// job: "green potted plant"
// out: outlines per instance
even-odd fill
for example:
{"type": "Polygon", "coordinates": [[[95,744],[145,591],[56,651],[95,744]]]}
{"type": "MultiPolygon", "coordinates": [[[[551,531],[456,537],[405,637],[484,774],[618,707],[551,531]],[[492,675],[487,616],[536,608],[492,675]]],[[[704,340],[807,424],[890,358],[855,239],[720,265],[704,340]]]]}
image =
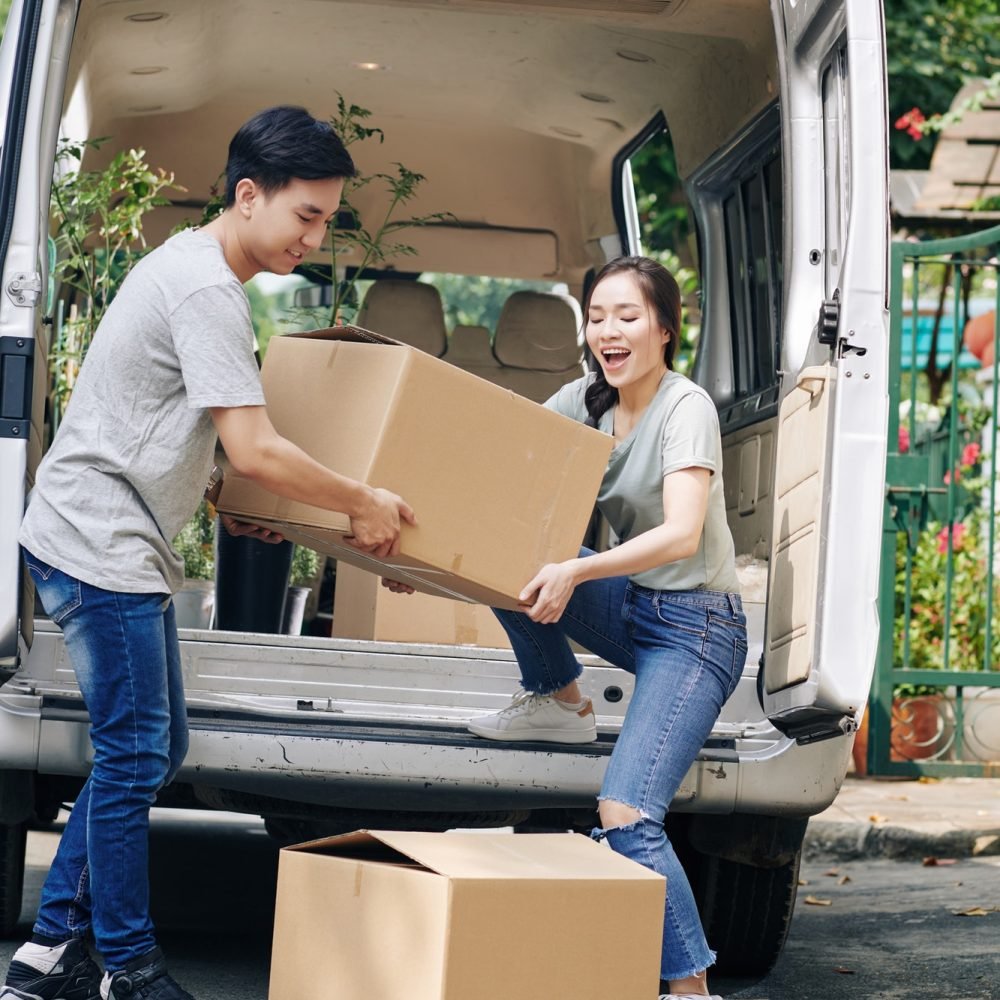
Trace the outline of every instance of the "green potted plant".
{"type": "Polygon", "coordinates": [[[215,571],[214,543],[215,539],[215,520],[206,502],[202,501],[193,517],[181,530],[172,543],[174,549],[184,559],[185,580],[181,590],[173,597],[178,627],[207,629],[211,627],[215,601],[214,579],[215,571]]]}
{"type": "Polygon", "coordinates": [[[52,272],[52,280],[60,288],[53,322],[53,335],[49,361],[53,376],[50,389],[51,431],[54,435],[74,387],[77,374],[99,324],[130,267],[148,251],[143,235],[143,221],[148,212],[169,202],[163,193],[168,190],[184,191],[174,183],[174,175],[147,165],[143,148],[118,152],[102,170],[82,170],[82,162],[88,150],[96,151],[105,140],[74,142],[63,140],[57,149],[50,203],[50,216],[54,223],[53,241],[55,257],[52,272]]]}
{"type": "Polygon", "coordinates": [[[308,600],[318,580],[322,560],[320,555],[312,549],[295,544],[291,565],[291,569],[284,610],[282,632],[289,635],[301,635],[308,600]]]}

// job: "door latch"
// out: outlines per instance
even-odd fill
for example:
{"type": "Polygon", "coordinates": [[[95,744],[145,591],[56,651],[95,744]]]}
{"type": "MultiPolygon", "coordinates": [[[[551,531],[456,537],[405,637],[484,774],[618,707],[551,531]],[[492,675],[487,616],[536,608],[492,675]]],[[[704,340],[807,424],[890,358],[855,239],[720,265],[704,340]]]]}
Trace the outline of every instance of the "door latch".
{"type": "Polygon", "coordinates": [[[35,307],[40,300],[42,288],[41,275],[36,272],[31,274],[25,273],[15,273],[7,285],[6,291],[10,299],[15,305],[23,307],[35,307]]]}
{"type": "Polygon", "coordinates": [[[834,291],[833,299],[824,300],[820,306],[818,326],[818,339],[821,344],[833,346],[836,342],[841,309],[839,288],[834,291]]]}

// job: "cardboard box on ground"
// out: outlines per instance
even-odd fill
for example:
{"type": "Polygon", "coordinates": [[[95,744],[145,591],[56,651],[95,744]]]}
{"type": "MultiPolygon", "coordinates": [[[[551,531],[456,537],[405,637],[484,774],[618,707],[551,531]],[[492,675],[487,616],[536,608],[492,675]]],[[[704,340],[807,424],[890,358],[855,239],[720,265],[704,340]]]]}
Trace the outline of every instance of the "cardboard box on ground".
{"type": "Polygon", "coordinates": [[[273,526],[290,539],[373,573],[407,582],[424,593],[515,609],[519,591],[543,564],[573,557],[582,541],[612,446],[611,438],[420,351],[356,327],[342,327],[272,338],[261,373],[269,414],[277,430],[324,465],[354,479],[398,493],[412,505],[418,526],[403,525],[400,555],[384,561],[371,558],[343,541],[350,525],[345,515],[278,497],[228,470],[217,508],[236,517],[273,526]]]}
{"type": "Polygon", "coordinates": [[[649,1000],[658,994],[665,879],[580,834],[442,833],[361,831],[284,849],[280,856],[269,1000],[606,1000],[649,1000]]]}

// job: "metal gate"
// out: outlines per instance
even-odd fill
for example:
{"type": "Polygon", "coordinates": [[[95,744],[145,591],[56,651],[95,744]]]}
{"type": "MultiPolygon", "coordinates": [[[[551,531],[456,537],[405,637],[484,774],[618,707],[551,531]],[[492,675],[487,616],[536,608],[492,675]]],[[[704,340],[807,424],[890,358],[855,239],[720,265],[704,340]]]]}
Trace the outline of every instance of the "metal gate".
{"type": "Polygon", "coordinates": [[[996,588],[998,507],[996,469],[1000,295],[1000,231],[1000,226],[972,236],[929,242],[895,242],[891,250],[890,405],[885,514],[881,568],[879,654],[868,707],[867,768],[872,774],[1000,776],[1000,594],[996,588]]]}

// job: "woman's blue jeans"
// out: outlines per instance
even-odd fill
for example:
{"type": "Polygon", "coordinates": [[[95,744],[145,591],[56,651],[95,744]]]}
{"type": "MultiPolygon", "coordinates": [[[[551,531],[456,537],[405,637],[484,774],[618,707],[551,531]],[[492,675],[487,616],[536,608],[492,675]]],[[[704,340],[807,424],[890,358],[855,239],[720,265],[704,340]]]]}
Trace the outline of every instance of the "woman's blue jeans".
{"type": "Polygon", "coordinates": [[[601,787],[600,799],[619,802],[635,809],[641,818],[627,826],[593,831],[595,839],[606,839],[615,851],[667,877],[661,977],[666,980],[682,979],[708,968],[715,960],[704,935],[693,893],[663,826],[668,807],[741,676],[747,653],[746,622],[739,595],[706,591],[655,591],[638,586],[625,578],[607,578],[579,585],[557,625],[537,625],[521,612],[495,611],[510,638],[521,670],[525,691],[549,695],[579,677],[583,671],[569,648],[568,638],[635,676],[634,691],[601,787]]]}
{"type": "Polygon", "coordinates": [[[148,840],[149,811],[159,789],[177,773],[188,747],[188,733],[179,648],[173,606],[166,594],[125,594],[98,589],[65,574],[24,550],[25,561],[47,614],[63,631],[66,648],[90,717],[94,760],[92,770],[72,809],[42,893],[35,933],[60,941],[85,935],[90,928],[108,971],[115,971],[157,946],[149,913],[148,840]]]}

